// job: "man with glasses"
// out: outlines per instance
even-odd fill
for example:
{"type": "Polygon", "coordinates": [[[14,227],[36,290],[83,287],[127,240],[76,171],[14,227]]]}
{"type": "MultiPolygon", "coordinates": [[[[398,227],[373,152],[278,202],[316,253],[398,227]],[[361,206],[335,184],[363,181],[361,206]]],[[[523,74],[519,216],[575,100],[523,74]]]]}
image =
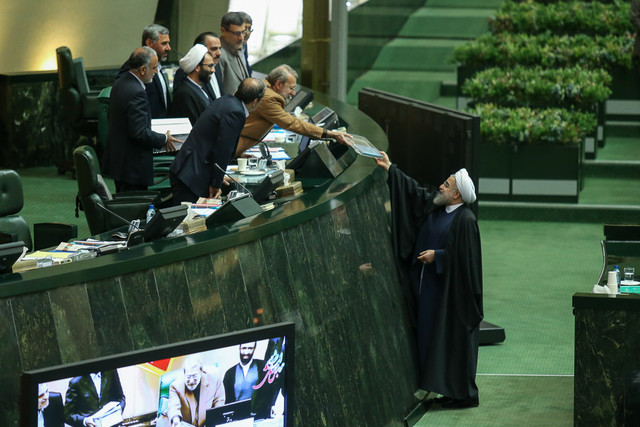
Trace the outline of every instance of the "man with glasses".
{"type": "Polygon", "coordinates": [[[213,101],[209,96],[205,90],[205,86],[210,84],[210,82],[214,67],[214,61],[212,56],[208,52],[207,47],[201,44],[196,44],[189,51],[180,61],[180,67],[187,75],[185,81],[175,90],[173,102],[169,113],[169,117],[188,117],[193,126],[202,113],[213,101]]]}
{"type": "Polygon", "coordinates": [[[288,65],[284,64],[277,67],[270,72],[265,81],[267,88],[263,99],[256,109],[249,114],[241,134],[236,153],[236,157],[240,156],[249,148],[261,141],[275,124],[284,129],[299,134],[316,138],[332,138],[347,145],[351,136],[343,132],[326,130],[311,123],[298,119],[285,111],[284,107],[290,98],[295,96],[298,74],[288,65]]]}
{"type": "Polygon", "coordinates": [[[169,392],[168,415],[172,427],[178,426],[183,422],[188,423],[196,427],[201,427],[205,425],[207,409],[225,405],[225,391],[218,371],[211,372],[204,369],[200,355],[194,354],[186,357],[183,366],[183,378],[178,378],[171,384],[169,392]]]}
{"type": "Polygon", "coordinates": [[[219,62],[219,66],[222,72],[223,88],[224,93],[233,95],[241,82],[250,76],[247,66],[244,51],[244,38],[246,34],[245,25],[243,18],[238,12],[229,12],[223,16],[221,23],[221,45],[223,52],[219,62]]]}
{"type": "Polygon", "coordinates": [[[418,397],[422,398],[426,391],[442,394],[434,401],[444,408],[455,409],[475,407],[479,405],[478,388],[475,381],[477,368],[479,325],[483,317],[481,244],[476,216],[468,206],[476,200],[475,185],[464,168],[446,179],[437,192],[431,193],[392,164],[385,152],[383,158],[375,160],[378,165],[387,171],[392,213],[392,236],[397,268],[402,283],[406,285],[403,289],[408,305],[408,310],[416,330],[419,370],[418,385],[422,391],[418,397]]]}

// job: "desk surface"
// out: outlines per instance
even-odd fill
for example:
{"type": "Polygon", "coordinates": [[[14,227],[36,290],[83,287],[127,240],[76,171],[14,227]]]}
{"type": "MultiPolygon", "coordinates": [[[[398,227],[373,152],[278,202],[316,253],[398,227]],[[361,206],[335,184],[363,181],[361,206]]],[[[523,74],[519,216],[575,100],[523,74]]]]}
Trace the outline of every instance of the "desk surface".
{"type": "MultiPolygon", "coordinates": [[[[200,233],[163,240],[135,247],[126,251],[76,263],[0,276],[0,298],[40,291],[82,282],[116,276],[140,270],[140,259],[144,257],[144,268],[151,268],[240,245],[300,224],[332,210],[338,205],[356,197],[375,181],[385,179],[385,173],[377,167],[374,160],[359,156],[340,176],[306,192],[298,198],[252,218],[223,225],[200,233]]],[[[316,102],[331,108],[348,124],[348,131],[364,135],[381,150],[387,150],[387,137],[373,120],[354,107],[320,94],[315,95],[316,102]]]]}

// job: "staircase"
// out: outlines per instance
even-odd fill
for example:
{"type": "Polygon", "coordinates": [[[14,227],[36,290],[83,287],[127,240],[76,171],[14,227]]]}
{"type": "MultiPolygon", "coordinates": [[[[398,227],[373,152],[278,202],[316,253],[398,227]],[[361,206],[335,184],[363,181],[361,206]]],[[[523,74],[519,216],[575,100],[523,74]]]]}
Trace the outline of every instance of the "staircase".
{"type": "Polygon", "coordinates": [[[427,0],[396,0],[370,0],[369,2],[351,12],[349,16],[349,87],[346,101],[357,106],[358,92],[364,87],[371,87],[424,101],[455,108],[456,65],[450,61],[455,47],[488,31],[488,19],[501,4],[503,0],[427,0]]]}

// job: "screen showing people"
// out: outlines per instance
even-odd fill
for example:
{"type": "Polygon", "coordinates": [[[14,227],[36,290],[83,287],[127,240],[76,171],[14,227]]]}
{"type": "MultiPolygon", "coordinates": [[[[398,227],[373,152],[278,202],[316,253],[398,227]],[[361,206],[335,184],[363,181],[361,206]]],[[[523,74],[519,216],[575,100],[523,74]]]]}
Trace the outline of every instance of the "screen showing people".
{"type": "Polygon", "coordinates": [[[228,424],[235,426],[286,426],[287,391],[285,387],[285,352],[286,336],[256,341],[129,366],[107,371],[93,372],[77,377],[60,379],[38,384],[37,409],[37,426],[52,427],[72,426],[105,427],[121,425],[156,425],[162,427],[210,427],[228,424]]]}

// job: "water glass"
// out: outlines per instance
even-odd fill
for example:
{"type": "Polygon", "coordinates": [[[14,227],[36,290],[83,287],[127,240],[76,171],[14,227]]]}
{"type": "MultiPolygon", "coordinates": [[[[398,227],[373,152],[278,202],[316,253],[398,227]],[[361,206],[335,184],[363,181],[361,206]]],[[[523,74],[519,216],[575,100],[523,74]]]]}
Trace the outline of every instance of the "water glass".
{"type": "Polygon", "coordinates": [[[635,268],[631,267],[625,267],[624,270],[624,280],[627,281],[634,281],[635,279],[635,268]]]}

